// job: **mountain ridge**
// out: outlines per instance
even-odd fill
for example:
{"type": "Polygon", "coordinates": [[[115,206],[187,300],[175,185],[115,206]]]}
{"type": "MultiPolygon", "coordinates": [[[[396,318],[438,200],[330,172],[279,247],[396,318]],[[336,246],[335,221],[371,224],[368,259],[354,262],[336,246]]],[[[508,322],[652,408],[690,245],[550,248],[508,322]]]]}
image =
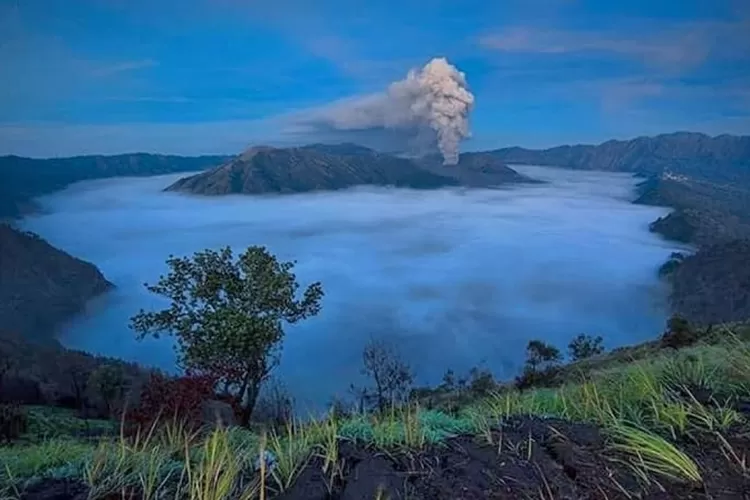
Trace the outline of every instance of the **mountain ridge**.
{"type": "Polygon", "coordinates": [[[17,230],[9,225],[0,223],[0,325],[4,331],[15,332],[27,339],[51,341],[54,332],[59,325],[82,311],[89,300],[115,288],[93,264],[74,257],[51,245],[36,234],[17,230]]]}
{"type": "Polygon", "coordinates": [[[202,170],[223,162],[228,156],[210,156],[188,157],[169,155],[157,155],[146,153],[133,153],[107,156],[103,155],[90,155],[62,158],[40,159],[27,158],[13,155],[0,156],[0,218],[16,218],[34,209],[33,198],[62,189],[77,181],[124,176],[143,176],[202,170]]]}
{"type": "Polygon", "coordinates": [[[281,193],[294,193],[325,190],[335,190],[360,185],[386,185],[419,189],[427,189],[460,185],[483,186],[513,182],[534,182],[490,156],[480,153],[464,153],[457,166],[445,166],[431,157],[415,160],[388,155],[356,144],[345,143],[336,145],[328,144],[314,144],[289,148],[276,148],[265,146],[253,147],[213,169],[183,178],[166,188],[167,191],[178,191],[204,195],[281,193]]]}

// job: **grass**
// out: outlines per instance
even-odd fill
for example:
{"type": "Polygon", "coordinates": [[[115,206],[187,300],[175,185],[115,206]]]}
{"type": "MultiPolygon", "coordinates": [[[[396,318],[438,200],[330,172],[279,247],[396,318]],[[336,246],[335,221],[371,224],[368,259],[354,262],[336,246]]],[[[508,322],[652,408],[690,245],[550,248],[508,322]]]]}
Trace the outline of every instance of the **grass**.
{"type": "Polygon", "coordinates": [[[636,460],[630,464],[639,471],[639,476],[647,480],[654,473],[678,481],[688,481],[694,483],[702,482],[701,474],[695,461],[669,441],[653,433],[626,425],[619,425],[611,428],[610,432],[614,440],[613,448],[629,455],[636,460]]]}
{"type": "MultiPolygon", "coordinates": [[[[733,429],[747,424],[731,404],[737,399],[750,397],[750,345],[745,337],[727,334],[720,343],[698,345],[676,351],[650,351],[648,357],[642,347],[636,348],[637,357],[628,363],[622,351],[611,355],[607,364],[600,358],[589,363],[594,369],[568,371],[571,379],[559,387],[521,392],[506,388],[470,404],[454,415],[413,404],[377,415],[357,414],[345,419],[330,417],[304,424],[295,421],[280,430],[256,433],[236,428],[218,428],[200,435],[176,421],[131,438],[112,436],[96,441],[59,437],[66,432],[74,436],[84,426],[67,412],[31,407],[34,439],[28,438],[19,445],[0,448],[0,481],[15,488],[46,477],[79,477],[91,487],[91,498],[137,490],[148,500],[167,497],[195,500],[216,500],[230,496],[248,500],[288,490],[307,465],[319,466],[332,490],[343,474],[339,445],[345,440],[360,441],[388,451],[419,450],[439,445],[455,435],[471,434],[502,452],[504,444],[498,424],[512,416],[531,415],[594,423],[605,428],[613,456],[624,459],[644,482],[656,482],[658,478],[697,484],[704,480],[700,464],[686,453],[684,444],[710,435],[726,458],[727,465],[748,474],[748,458],[734,449],[725,436],[733,429]],[[699,390],[717,396],[710,406],[699,400],[699,390]]],[[[518,444],[518,455],[532,460],[532,436],[518,444]]],[[[111,432],[112,422],[92,424],[111,432]]]]}

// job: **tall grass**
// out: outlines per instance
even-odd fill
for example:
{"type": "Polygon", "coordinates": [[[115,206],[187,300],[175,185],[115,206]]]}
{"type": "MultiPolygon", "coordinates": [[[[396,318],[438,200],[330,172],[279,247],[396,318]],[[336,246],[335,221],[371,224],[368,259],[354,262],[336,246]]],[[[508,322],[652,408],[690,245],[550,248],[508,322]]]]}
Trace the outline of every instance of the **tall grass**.
{"type": "MultiPolygon", "coordinates": [[[[340,420],[332,416],[304,424],[292,421],[283,429],[257,435],[245,430],[221,428],[200,432],[175,420],[126,437],[90,444],[73,441],[48,440],[31,447],[0,448],[0,478],[8,481],[36,476],[54,468],[69,467],[91,487],[92,497],[137,491],[146,500],[169,497],[205,500],[264,498],[268,489],[280,492],[290,489],[301,472],[316,456],[331,488],[342,473],[340,447],[341,439],[365,441],[382,448],[423,449],[458,434],[471,433],[483,437],[486,443],[503,450],[501,423],[515,416],[531,415],[594,423],[607,429],[617,456],[624,456],[644,480],[656,475],[700,484],[700,466],[674,443],[704,434],[718,437],[718,445],[731,465],[747,473],[747,458],[734,450],[724,437],[727,431],[744,422],[742,416],[732,408],[733,400],[750,396],[750,345],[728,334],[723,345],[698,346],[596,371],[558,388],[524,391],[506,390],[494,393],[453,416],[411,405],[374,415],[359,414],[340,420]],[[710,405],[702,404],[696,392],[700,388],[725,398],[710,405]]],[[[521,455],[531,457],[531,437],[521,455]]]]}
{"type": "Polygon", "coordinates": [[[634,459],[633,465],[641,472],[640,476],[645,478],[649,477],[650,473],[655,473],[677,481],[686,481],[696,483],[702,482],[701,474],[696,463],[690,457],[664,438],[652,433],[626,425],[611,427],[610,432],[615,442],[612,447],[629,455],[634,459]]]}

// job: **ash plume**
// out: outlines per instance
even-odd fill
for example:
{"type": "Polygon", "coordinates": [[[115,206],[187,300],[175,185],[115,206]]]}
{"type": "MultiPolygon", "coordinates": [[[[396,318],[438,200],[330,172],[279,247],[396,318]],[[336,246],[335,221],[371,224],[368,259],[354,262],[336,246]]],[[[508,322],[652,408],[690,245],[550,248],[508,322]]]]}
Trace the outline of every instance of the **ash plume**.
{"type": "Polygon", "coordinates": [[[469,116],[474,104],[474,95],[469,91],[465,75],[443,58],[434,58],[420,69],[411,69],[403,80],[392,82],[385,92],[340,101],[298,121],[298,123],[335,137],[350,133],[359,137],[367,136],[382,147],[384,143],[392,142],[399,135],[406,139],[409,148],[424,148],[426,144],[436,145],[442,154],[445,164],[457,164],[460,142],[470,136],[469,116]]]}

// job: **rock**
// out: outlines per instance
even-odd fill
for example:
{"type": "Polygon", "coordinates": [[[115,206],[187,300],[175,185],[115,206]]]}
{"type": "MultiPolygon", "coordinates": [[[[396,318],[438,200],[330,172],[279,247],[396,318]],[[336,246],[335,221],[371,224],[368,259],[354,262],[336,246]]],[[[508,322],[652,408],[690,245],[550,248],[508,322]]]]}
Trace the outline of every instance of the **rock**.
{"type": "Polygon", "coordinates": [[[21,500],[84,500],[88,499],[89,489],[87,485],[81,481],[66,479],[44,479],[29,487],[21,495],[21,500]]]}
{"type": "MultiPolygon", "coordinates": [[[[268,450],[264,450],[265,471],[269,474],[275,467],[277,462],[277,458],[272,452],[268,450]]],[[[254,468],[255,472],[259,472],[261,469],[261,464],[260,457],[257,457],[254,462],[254,468]]]]}
{"type": "Polygon", "coordinates": [[[202,412],[202,423],[208,426],[217,426],[228,427],[237,425],[236,417],[232,406],[228,403],[217,400],[208,400],[203,403],[202,412]]]}

